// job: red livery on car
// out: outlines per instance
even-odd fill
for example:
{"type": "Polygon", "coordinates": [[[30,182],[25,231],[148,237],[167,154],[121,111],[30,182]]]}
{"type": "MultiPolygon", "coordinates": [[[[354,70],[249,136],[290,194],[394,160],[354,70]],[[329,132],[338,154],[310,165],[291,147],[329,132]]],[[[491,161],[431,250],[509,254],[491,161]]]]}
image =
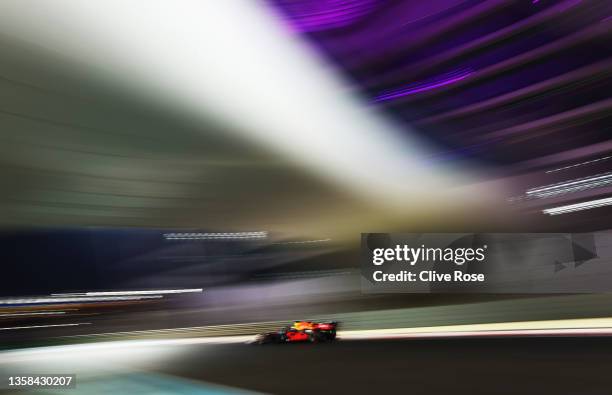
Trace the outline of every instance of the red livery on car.
{"type": "Polygon", "coordinates": [[[294,321],[292,325],[285,327],[278,331],[265,333],[261,334],[256,337],[255,342],[259,344],[274,343],[301,342],[328,342],[336,340],[336,331],[338,323],[334,321],[325,322],[305,321],[294,321]]]}

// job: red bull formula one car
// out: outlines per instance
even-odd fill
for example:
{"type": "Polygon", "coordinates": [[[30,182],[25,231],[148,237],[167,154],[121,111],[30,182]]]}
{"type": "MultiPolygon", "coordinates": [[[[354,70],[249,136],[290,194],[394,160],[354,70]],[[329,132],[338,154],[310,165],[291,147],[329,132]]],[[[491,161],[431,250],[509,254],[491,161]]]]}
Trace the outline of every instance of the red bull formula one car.
{"type": "Polygon", "coordinates": [[[338,323],[333,321],[328,322],[296,321],[291,325],[283,328],[278,331],[265,333],[258,335],[254,342],[258,344],[278,343],[301,342],[309,342],[313,343],[322,342],[330,342],[336,340],[336,331],[338,323]]]}

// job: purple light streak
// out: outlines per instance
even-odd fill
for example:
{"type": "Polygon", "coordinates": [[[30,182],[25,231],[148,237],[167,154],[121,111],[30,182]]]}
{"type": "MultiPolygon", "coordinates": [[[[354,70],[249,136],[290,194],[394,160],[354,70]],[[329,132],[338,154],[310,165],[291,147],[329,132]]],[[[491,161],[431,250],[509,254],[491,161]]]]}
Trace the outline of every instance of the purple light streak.
{"type": "Polygon", "coordinates": [[[473,74],[473,70],[462,70],[441,76],[431,81],[417,84],[395,90],[376,96],[374,101],[377,102],[387,101],[414,94],[427,91],[452,84],[462,80],[473,74]]]}
{"type": "Polygon", "coordinates": [[[308,32],[317,31],[342,27],[349,25],[372,11],[376,4],[376,0],[274,0],[273,4],[283,11],[290,26],[295,30],[299,32],[308,32]]]}

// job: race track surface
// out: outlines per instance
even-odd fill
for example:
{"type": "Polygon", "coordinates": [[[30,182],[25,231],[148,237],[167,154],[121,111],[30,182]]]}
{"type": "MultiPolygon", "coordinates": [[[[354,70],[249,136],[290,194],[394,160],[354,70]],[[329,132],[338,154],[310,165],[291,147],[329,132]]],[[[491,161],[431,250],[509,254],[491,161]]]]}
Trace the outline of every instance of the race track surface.
{"type": "Polygon", "coordinates": [[[165,361],[164,366],[155,368],[163,373],[255,391],[281,394],[380,393],[439,394],[604,394],[612,392],[612,338],[601,337],[579,338],[560,338],[549,338],[393,340],[363,341],[339,341],[333,344],[298,344],[266,345],[222,344],[190,345],[189,350],[174,358],[165,361]]]}

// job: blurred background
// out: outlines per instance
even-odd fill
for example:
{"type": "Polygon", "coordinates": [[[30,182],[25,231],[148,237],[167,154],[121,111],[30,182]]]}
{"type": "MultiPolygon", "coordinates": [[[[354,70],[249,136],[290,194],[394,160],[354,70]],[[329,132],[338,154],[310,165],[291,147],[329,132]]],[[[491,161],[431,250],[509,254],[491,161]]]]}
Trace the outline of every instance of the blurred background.
{"type": "Polygon", "coordinates": [[[409,384],[412,393],[477,392],[468,369],[485,371],[484,393],[524,392],[605,393],[610,384],[597,368],[576,366],[582,358],[609,364],[607,335],[612,333],[612,298],[608,295],[366,295],[360,291],[359,248],[361,232],[588,232],[609,230],[612,211],[612,46],[612,3],[604,0],[480,0],[380,1],[376,0],[164,1],[3,0],[0,4],[0,341],[1,372],[78,373],[81,393],[193,393],[365,391],[371,381],[381,390],[399,392],[409,384]],[[255,348],[241,344],[256,333],[276,329],[296,319],[335,319],[341,323],[338,345],[255,348]],[[445,366],[455,368],[456,387],[434,376],[446,373],[445,366]],[[518,364],[525,380],[508,383],[508,369],[518,364]],[[282,361],[303,359],[298,369],[282,361]],[[571,342],[551,337],[572,335],[571,342]]]}

